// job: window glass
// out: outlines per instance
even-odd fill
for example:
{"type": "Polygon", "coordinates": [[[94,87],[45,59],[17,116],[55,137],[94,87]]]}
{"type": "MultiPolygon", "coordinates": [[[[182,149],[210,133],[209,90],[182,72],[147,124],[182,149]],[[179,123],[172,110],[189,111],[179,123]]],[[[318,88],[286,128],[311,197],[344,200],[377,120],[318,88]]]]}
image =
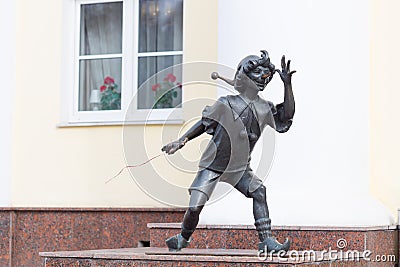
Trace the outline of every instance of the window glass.
{"type": "MultiPolygon", "coordinates": [[[[138,84],[139,88],[144,84],[147,79],[166,68],[182,63],[183,0],[140,0],[139,5],[140,18],[139,23],[139,44],[138,75],[138,84]]],[[[168,73],[164,72],[140,89],[138,93],[137,104],[138,109],[163,108],[169,108],[180,107],[182,100],[181,84],[182,80],[182,76],[180,68],[174,68],[168,73]]]]}
{"type": "Polygon", "coordinates": [[[165,69],[178,64],[182,63],[182,56],[165,56],[143,57],[139,58],[138,67],[138,81],[140,89],[138,93],[138,109],[163,108],[171,108],[178,107],[182,101],[182,74],[180,66],[168,69],[168,71],[164,71],[159,74],[149,82],[145,83],[146,80],[155,74],[165,69]]]}
{"type": "Polygon", "coordinates": [[[183,4],[182,0],[141,0],[139,10],[140,14],[139,33],[139,52],[150,52],[173,51],[182,51],[182,44],[183,4]]]}
{"type": "Polygon", "coordinates": [[[123,5],[122,2],[116,2],[114,3],[86,4],[81,6],[80,50],[80,55],[90,55],[111,54],[122,53],[122,9],[123,5]]]}
{"type": "Polygon", "coordinates": [[[109,110],[121,110],[121,87],[122,42],[122,16],[123,18],[122,2],[111,2],[113,3],[89,4],[81,5],[80,44],[79,69],[79,88],[78,111],[84,111],[109,110]]]}
{"type": "Polygon", "coordinates": [[[117,110],[121,109],[121,92],[120,88],[121,82],[121,58],[114,58],[112,59],[97,59],[81,60],[79,66],[80,71],[79,76],[79,111],[100,110],[117,110]]]}

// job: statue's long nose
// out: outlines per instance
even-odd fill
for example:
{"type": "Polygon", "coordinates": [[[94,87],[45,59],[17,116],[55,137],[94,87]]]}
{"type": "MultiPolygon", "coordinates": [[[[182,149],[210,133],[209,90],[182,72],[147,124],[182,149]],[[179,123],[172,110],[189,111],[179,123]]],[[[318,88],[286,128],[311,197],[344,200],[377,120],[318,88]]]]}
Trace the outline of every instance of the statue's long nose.
{"type": "Polygon", "coordinates": [[[263,80],[264,79],[268,78],[271,74],[272,73],[264,73],[266,74],[262,75],[263,80]]]}

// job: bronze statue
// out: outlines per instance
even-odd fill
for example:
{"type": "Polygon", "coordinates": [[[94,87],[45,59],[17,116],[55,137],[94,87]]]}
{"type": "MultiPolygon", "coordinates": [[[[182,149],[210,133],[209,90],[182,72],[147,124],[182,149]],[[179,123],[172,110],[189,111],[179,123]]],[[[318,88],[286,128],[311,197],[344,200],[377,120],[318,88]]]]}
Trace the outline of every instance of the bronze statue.
{"type": "Polygon", "coordinates": [[[221,97],[211,106],[206,106],[202,114],[202,119],[189,129],[180,139],[164,146],[162,150],[169,154],[173,154],[180,149],[189,141],[199,136],[205,132],[213,136],[200,159],[199,170],[189,190],[190,194],[190,203],[183,219],[181,233],[166,240],[169,249],[177,251],[188,246],[198,223],[200,213],[219,181],[227,182],[247,197],[253,199],[253,212],[256,228],[260,240],[259,251],[288,251],[291,242],[287,239],[282,245],[271,235],[271,223],[266,198],[266,189],[262,182],[252,171],[249,165],[251,153],[264,128],[268,125],[281,133],[286,132],[290,128],[295,111],[295,103],[292,91],[291,77],[296,71],[290,71],[290,60],[286,62],[284,55],[281,61],[282,70],[276,69],[270,61],[268,53],[263,50],[261,57],[253,55],[248,56],[240,62],[233,80],[222,77],[215,72],[210,76],[214,79],[221,79],[233,86],[240,94],[221,97]],[[275,72],[278,72],[284,84],[284,102],[275,106],[272,102],[266,101],[258,95],[259,91],[263,91],[272,78],[275,72]]]}

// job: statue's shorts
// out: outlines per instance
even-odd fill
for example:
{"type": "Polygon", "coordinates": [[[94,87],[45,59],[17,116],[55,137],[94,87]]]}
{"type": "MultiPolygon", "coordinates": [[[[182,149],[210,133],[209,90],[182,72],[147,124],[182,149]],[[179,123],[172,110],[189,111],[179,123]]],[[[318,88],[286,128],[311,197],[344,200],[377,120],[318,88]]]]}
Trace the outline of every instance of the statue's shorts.
{"type": "Polygon", "coordinates": [[[209,199],[216,186],[218,182],[224,182],[230,184],[239,191],[247,197],[250,197],[250,193],[254,192],[257,188],[263,184],[262,180],[257,177],[253,172],[249,166],[245,171],[231,172],[218,172],[208,169],[203,169],[199,170],[192,184],[189,189],[190,194],[194,190],[200,191],[207,195],[208,199],[209,199]]]}

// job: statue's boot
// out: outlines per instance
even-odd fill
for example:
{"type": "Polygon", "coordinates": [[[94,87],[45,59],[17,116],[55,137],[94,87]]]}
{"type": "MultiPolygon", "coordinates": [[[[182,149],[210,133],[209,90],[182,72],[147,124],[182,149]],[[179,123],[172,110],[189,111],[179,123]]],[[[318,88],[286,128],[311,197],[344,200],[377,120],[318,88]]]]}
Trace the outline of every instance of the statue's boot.
{"type": "Polygon", "coordinates": [[[186,248],[190,243],[191,239],[187,240],[180,234],[167,238],[166,243],[169,249],[169,251],[178,251],[182,249],[182,248],[186,248]]]}
{"type": "Polygon", "coordinates": [[[274,252],[276,253],[280,251],[288,251],[290,247],[290,243],[289,239],[286,239],[284,243],[282,244],[277,241],[275,237],[272,236],[271,229],[271,220],[268,218],[260,218],[255,221],[256,230],[258,231],[258,235],[260,240],[260,242],[258,246],[259,251],[266,252],[274,252]]]}
{"type": "Polygon", "coordinates": [[[284,243],[282,244],[277,241],[275,237],[268,237],[263,241],[259,243],[258,248],[259,251],[268,253],[270,252],[274,253],[278,253],[279,251],[283,251],[287,252],[289,250],[290,246],[290,241],[287,237],[284,243]]]}

